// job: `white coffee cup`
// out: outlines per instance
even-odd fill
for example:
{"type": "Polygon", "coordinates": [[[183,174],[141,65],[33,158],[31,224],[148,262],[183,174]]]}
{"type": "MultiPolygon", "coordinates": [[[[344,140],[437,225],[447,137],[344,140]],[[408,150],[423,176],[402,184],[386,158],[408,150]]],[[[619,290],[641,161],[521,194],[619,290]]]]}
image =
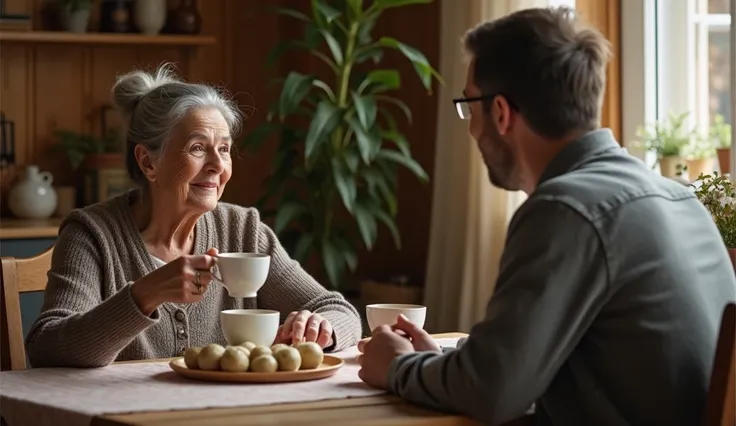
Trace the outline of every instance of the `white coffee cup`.
{"type": "Polygon", "coordinates": [[[391,326],[396,324],[399,315],[403,314],[411,322],[417,325],[418,327],[423,328],[426,317],[427,306],[411,304],[371,304],[366,306],[366,314],[369,327],[372,330],[381,325],[387,325],[391,326]]]}
{"type": "Polygon", "coordinates": [[[274,310],[252,309],[235,309],[220,311],[220,317],[221,328],[229,345],[238,345],[245,342],[252,342],[257,345],[270,347],[276,339],[280,320],[280,313],[274,310]]]}
{"type": "Polygon", "coordinates": [[[236,298],[255,298],[259,289],[263,286],[268,276],[270,265],[270,256],[265,254],[253,253],[221,253],[216,256],[217,264],[219,275],[213,273],[213,277],[223,285],[227,290],[229,295],[236,298]]]}

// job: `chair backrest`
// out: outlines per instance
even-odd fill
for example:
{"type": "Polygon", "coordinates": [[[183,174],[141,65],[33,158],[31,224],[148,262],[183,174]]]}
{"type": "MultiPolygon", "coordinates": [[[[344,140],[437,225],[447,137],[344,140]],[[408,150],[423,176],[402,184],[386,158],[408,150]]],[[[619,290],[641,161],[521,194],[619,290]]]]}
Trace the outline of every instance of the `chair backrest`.
{"type": "Polygon", "coordinates": [[[724,310],[723,314],[712,372],[703,426],[736,426],[736,303],[729,303],[724,310]]]}
{"type": "Polygon", "coordinates": [[[20,293],[39,291],[45,290],[47,283],[47,273],[50,269],[53,250],[53,247],[34,257],[26,258],[0,257],[1,272],[0,281],[0,371],[26,369],[26,357],[20,305],[20,293]]]}

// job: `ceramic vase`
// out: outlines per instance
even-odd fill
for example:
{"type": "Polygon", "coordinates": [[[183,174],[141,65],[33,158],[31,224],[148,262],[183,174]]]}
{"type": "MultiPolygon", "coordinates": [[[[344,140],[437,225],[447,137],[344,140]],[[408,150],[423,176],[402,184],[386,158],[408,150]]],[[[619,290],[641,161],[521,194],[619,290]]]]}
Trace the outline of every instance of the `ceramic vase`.
{"type": "Polygon", "coordinates": [[[88,28],[90,17],[90,9],[87,8],[72,10],[71,7],[66,7],[63,11],[63,20],[65,29],[70,32],[75,33],[86,33],[88,28]]]}
{"type": "Polygon", "coordinates": [[[166,22],[167,13],[166,0],[137,0],[135,4],[135,24],[141,32],[147,35],[156,35],[160,33],[166,22]]]}
{"type": "Polygon", "coordinates": [[[33,165],[26,168],[25,173],[17,183],[11,188],[8,198],[9,207],[11,211],[16,217],[32,219],[42,219],[50,217],[56,210],[58,201],[56,192],[52,185],[53,177],[49,172],[45,172],[40,171],[38,166],[33,165]]]}

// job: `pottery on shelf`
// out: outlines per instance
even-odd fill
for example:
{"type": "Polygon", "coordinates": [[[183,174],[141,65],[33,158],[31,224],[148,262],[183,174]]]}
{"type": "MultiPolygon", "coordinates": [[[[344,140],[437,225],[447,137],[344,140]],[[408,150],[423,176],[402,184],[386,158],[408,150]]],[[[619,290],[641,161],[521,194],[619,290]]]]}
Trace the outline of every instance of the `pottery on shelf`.
{"type": "Polygon", "coordinates": [[[201,16],[195,4],[194,0],[181,0],[179,5],[173,13],[174,21],[172,28],[173,32],[180,34],[196,35],[200,33],[201,29],[201,16]]]}
{"type": "Polygon", "coordinates": [[[135,23],[137,27],[143,34],[150,35],[158,35],[164,27],[166,22],[167,14],[166,0],[137,0],[135,4],[135,23]]]}
{"type": "Polygon", "coordinates": [[[48,172],[40,171],[38,166],[32,165],[25,168],[25,173],[18,182],[14,184],[8,195],[8,202],[10,210],[16,217],[32,219],[42,219],[50,217],[56,210],[58,201],[56,192],[52,185],[53,181],[53,176],[48,172]]]}
{"type": "Polygon", "coordinates": [[[87,32],[90,19],[90,9],[86,8],[72,9],[72,6],[66,6],[62,12],[64,29],[73,33],[85,33],[87,32]]]}

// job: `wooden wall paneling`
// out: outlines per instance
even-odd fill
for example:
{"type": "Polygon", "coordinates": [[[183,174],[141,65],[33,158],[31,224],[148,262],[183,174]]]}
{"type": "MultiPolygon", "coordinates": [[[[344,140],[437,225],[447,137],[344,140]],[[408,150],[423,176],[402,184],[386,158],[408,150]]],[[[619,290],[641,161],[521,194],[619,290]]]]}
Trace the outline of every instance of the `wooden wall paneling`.
{"type": "MultiPolygon", "coordinates": [[[[24,143],[34,131],[33,114],[33,102],[31,97],[33,80],[31,75],[26,72],[28,62],[32,61],[32,51],[22,46],[3,46],[0,50],[0,109],[5,115],[7,120],[14,121],[15,125],[16,163],[23,163],[28,157],[30,147],[24,143]]],[[[1,171],[0,177],[0,186],[4,190],[8,188],[13,177],[15,167],[1,171]]],[[[2,202],[2,212],[7,211],[6,204],[2,202]]]]}
{"type": "Polygon", "coordinates": [[[587,22],[596,27],[611,43],[613,57],[606,72],[607,84],[603,105],[601,125],[612,129],[616,137],[620,142],[621,134],[621,81],[620,62],[621,42],[620,38],[621,24],[621,0],[576,0],[576,10],[585,18],[587,22]]]}
{"type": "MultiPolygon", "coordinates": [[[[96,47],[91,49],[93,59],[91,73],[91,81],[92,87],[89,108],[97,114],[96,109],[106,104],[113,106],[112,89],[118,75],[131,71],[135,66],[141,63],[138,49],[127,47],[96,47]]],[[[121,127],[123,123],[120,113],[108,113],[108,128],[115,127],[121,127]]],[[[100,136],[101,130],[99,116],[95,115],[91,130],[92,134],[100,136]]]]}

